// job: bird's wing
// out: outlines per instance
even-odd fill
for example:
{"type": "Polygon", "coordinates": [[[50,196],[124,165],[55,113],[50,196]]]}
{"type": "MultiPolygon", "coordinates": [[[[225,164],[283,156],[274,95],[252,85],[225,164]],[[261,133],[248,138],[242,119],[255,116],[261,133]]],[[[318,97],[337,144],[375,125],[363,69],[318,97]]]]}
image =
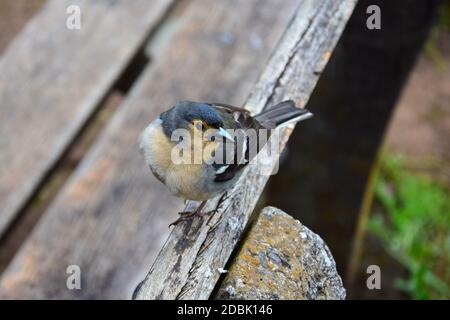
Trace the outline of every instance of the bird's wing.
{"type": "MultiPolygon", "coordinates": [[[[228,181],[234,178],[238,172],[244,168],[249,162],[248,160],[249,156],[248,149],[248,137],[245,136],[242,141],[236,138],[234,143],[226,143],[222,145],[233,149],[232,157],[232,161],[226,161],[223,163],[213,163],[212,165],[216,173],[214,181],[217,182],[223,182],[228,181]]],[[[224,159],[228,159],[225,150],[224,155],[224,159]]]]}
{"type": "Polygon", "coordinates": [[[250,111],[242,107],[238,107],[231,105],[223,103],[211,102],[209,102],[205,103],[215,108],[224,109],[229,111],[230,112],[236,112],[238,113],[250,115],[250,111]]]}
{"type": "Polygon", "coordinates": [[[231,179],[255,157],[264,147],[276,127],[280,127],[289,123],[296,122],[310,118],[313,115],[308,110],[297,108],[294,101],[287,100],[273,106],[253,117],[246,109],[225,104],[215,103],[209,104],[217,110],[227,110],[223,111],[234,115],[238,128],[246,130],[251,129],[255,130],[256,139],[250,139],[247,137],[244,144],[239,145],[235,143],[237,150],[245,148],[243,152],[244,156],[241,160],[232,164],[217,166],[216,181],[227,181],[231,179]]]}
{"type": "MultiPolygon", "coordinates": [[[[243,136],[234,136],[234,143],[226,141],[221,145],[223,149],[218,152],[223,152],[225,159],[233,161],[224,161],[224,163],[213,163],[212,165],[216,173],[214,181],[219,183],[231,180],[248,164],[248,138],[243,136]],[[226,153],[230,151],[230,147],[232,152],[231,157],[227,157],[226,153]]],[[[225,129],[239,130],[246,128],[247,123],[246,119],[251,118],[249,111],[243,108],[221,103],[212,102],[208,104],[217,110],[221,114],[224,121],[224,125],[225,129]]]]}

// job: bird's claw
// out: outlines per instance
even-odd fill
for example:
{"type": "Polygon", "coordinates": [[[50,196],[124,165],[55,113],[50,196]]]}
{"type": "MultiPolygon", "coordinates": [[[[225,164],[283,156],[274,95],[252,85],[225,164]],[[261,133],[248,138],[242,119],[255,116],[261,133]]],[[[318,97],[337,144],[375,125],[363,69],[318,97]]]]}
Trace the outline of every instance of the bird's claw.
{"type": "Polygon", "coordinates": [[[177,220],[168,225],[170,226],[169,227],[179,224],[180,222],[192,220],[195,216],[202,216],[217,213],[220,207],[220,205],[227,196],[227,193],[224,193],[219,200],[217,205],[214,209],[209,211],[203,212],[202,211],[207,201],[203,201],[198,207],[195,211],[183,211],[178,213],[180,216],[177,220]]]}
{"type": "Polygon", "coordinates": [[[180,212],[177,213],[181,216],[184,216],[195,213],[196,212],[188,211],[182,211],[180,212]]]}
{"type": "Polygon", "coordinates": [[[169,227],[174,226],[182,222],[191,220],[197,216],[202,216],[206,215],[213,214],[217,213],[218,209],[219,208],[215,208],[215,209],[208,211],[204,212],[200,212],[194,211],[195,212],[185,211],[179,212],[180,217],[175,221],[170,224],[169,223],[169,227]]]}
{"type": "Polygon", "coordinates": [[[196,215],[196,212],[180,212],[180,217],[176,220],[174,222],[170,223],[168,227],[174,226],[180,223],[180,222],[192,220],[196,215]]]}

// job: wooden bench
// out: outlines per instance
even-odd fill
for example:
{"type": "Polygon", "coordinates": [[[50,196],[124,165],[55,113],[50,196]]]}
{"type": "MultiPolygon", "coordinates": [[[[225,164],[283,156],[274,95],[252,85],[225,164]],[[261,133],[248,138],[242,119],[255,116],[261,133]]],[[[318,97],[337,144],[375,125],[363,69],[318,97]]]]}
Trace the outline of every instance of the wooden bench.
{"type": "Polygon", "coordinates": [[[203,1],[193,1],[186,6],[180,28],[161,56],[146,69],[104,131],[60,192],[3,275],[0,286],[0,297],[61,298],[130,298],[135,287],[144,277],[169,232],[168,225],[182,208],[182,201],[171,197],[161,185],[147,174],[147,169],[138,151],[137,137],[148,122],[173,103],[182,99],[225,101],[240,105],[245,99],[299,4],[298,0],[286,0],[261,4],[255,0],[240,3],[239,15],[235,10],[236,3],[232,1],[213,2],[205,8],[203,1]],[[83,290],[66,290],[66,267],[73,264],[79,265],[83,273],[83,290]]]}
{"type": "Polygon", "coordinates": [[[82,30],[71,30],[66,27],[66,8],[76,2],[53,0],[47,3],[13,42],[0,59],[0,137],[0,204],[0,235],[3,234],[18,213],[79,132],[144,42],[149,33],[153,29],[172,3],[172,0],[139,1],[77,1],[82,13],[82,30]]]}

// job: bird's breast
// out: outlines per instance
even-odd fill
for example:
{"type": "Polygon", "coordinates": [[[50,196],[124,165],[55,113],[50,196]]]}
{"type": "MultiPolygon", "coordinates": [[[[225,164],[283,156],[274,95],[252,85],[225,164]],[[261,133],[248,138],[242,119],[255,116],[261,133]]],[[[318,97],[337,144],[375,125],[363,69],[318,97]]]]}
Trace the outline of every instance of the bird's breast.
{"type": "Polygon", "coordinates": [[[162,121],[158,118],[145,128],[140,137],[140,149],[144,156],[146,162],[155,176],[161,181],[165,183],[167,172],[171,164],[171,155],[172,143],[164,133],[161,125],[162,121]]]}
{"type": "MultiPolygon", "coordinates": [[[[186,199],[195,200],[204,200],[209,199],[227,190],[229,187],[228,183],[214,183],[215,173],[213,166],[202,161],[193,163],[179,163],[172,159],[173,154],[179,154],[176,148],[181,147],[166,136],[161,125],[162,121],[158,118],[148,126],[142,133],[140,139],[140,148],[148,165],[155,176],[168,187],[169,190],[175,195],[186,199]]],[[[196,150],[188,148],[188,153],[193,152],[201,152],[207,150],[215,150],[217,147],[217,143],[209,143],[207,146],[203,144],[203,150],[196,150]]],[[[202,160],[209,159],[210,155],[202,156],[202,160]]],[[[190,159],[194,160],[192,153],[190,159]]]]}

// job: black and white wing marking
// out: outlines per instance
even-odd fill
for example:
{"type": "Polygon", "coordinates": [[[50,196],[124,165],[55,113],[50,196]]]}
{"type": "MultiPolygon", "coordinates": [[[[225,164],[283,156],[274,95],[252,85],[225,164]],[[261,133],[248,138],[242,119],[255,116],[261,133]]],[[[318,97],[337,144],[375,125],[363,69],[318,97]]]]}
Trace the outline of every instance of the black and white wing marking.
{"type": "MultiPolygon", "coordinates": [[[[227,147],[233,147],[232,160],[230,164],[226,160],[225,163],[212,163],[216,173],[214,181],[217,182],[225,182],[230,180],[234,178],[238,172],[244,168],[249,162],[249,155],[248,146],[249,140],[247,136],[245,136],[241,143],[236,137],[234,143],[228,143],[227,147]]],[[[226,151],[224,151],[224,159],[227,159],[226,155],[226,151]]]]}

